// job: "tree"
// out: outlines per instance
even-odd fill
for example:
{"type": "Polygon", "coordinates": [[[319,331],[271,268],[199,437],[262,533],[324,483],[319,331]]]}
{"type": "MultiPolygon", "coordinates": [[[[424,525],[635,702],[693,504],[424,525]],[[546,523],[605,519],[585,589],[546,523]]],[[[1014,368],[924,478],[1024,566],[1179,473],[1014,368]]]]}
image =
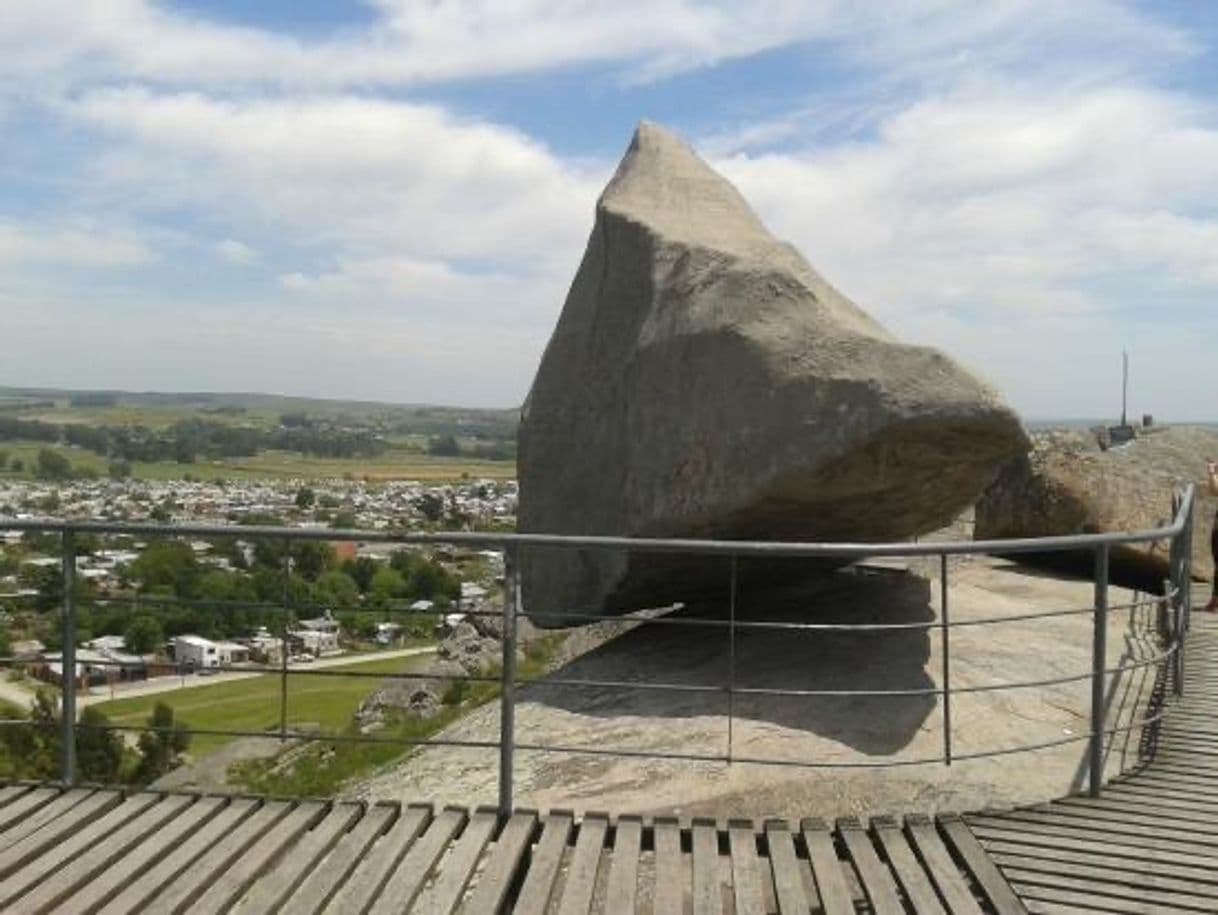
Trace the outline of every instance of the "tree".
{"type": "Polygon", "coordinates": [[[430,438],[428,446],[428,453],[434,456],[444,456],[455,457],[460,455],[460,446],[456,439],[452,434],[430,438]]]}
{"type": "Polygon", "coordinates": [[[161,623],[153,616],[145,614],[135,617],[129,624],[124,634],[124,638],[127,650],[135,654],[143,655],[153,653],[165,642],[165,635],[161,623]]]}
{"type": "Polygon", "coordinates": [[[83,781],[110,784],[119,781],[123,757],[123,743],[117,732],[110,729],[110,723],[105,715],[92,706],[88,706],[80,714],[76,733],[77,767],[79,776],[83,781]]]}
{"type": "Polygon", "coordinates": [[[315,600],[320,603],[327,603],[341,609],[348,609],[357,605],[360,597],[360,589],[354,580],[345,572],[337,570],[332,570],[323,573],[318,577],[315,586],[315,600]]]}
{"type": "Polygon", "coordinates": [[[51,480],[65,480],[70,478],[72,474],[72,467],[70,461],[60,453],[50,448],[41,448],[38,453],[35,472],[38,479],[51,480]]]}
{"type": "Polygon", "coordinates": [[[15,473],[20,473],[24,471],[24,461],[18,457],[13,457],[10,463],[10,469],[15,473]]]}
{"type": "Polygon", "coordinates": [[[378,569],[373,576],[370,585],[370,590],[373,596],[382,600],[404,596],[406,589],[406,583],[403,577],[397,570],[386,566],[378,569]]]}
{"type": "Polygon", "coordinates": [[[171,706],[158,701],[147,723],[150,730],[141,733],[138,742],[140,758],[134,774],[134,780],[140,783],[149,783],[175,768],[189,747],[191,736],[183,725],[175,721],[175,715],[171,706]]]}
{"type": "Polygon", "coordinates": [[[126,460],[120,459],[109,462],[108,473],[111,479],[120,480],[130,478],[132,474],[132,467],[130,462],[126,460]]]}
{"type": "Polygon", "coordinates": [[[295,498],[295,503],[296,507],[302,510],[306,510],[310,508],[315,504],[316,498],[315,492],[310,487],[301,487],[297,492],[295,498]]]}
{"type": "Polygon", "coordinates": [[[331,529],[352,529],[358,526],[357,518],[355,512],[349,509],[343,509],[335,512],[330,525],[331,529]]]}

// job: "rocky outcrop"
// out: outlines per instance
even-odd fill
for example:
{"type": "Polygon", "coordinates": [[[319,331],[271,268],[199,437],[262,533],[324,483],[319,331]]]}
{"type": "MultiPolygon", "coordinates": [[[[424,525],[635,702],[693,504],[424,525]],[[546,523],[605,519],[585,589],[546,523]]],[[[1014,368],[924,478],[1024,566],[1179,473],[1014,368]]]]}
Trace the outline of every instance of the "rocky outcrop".
{"type": "MultiPolygon", "coordinates": [[[[902,343],[819,276],[793,247],[772,238],[736,190],[666,130],[643,123],[598,205],[588,246],[526,402],[519,434],[521,531],[787,540],[881,540],[905,538],[946,525],[980,494],[1002,463],[1027,446],[1019,421],[996,393],[936,350],[902,343]]],[[[726,582],[726,564],[553,550],[525,552],[522,562],[525,605],[530,613],[545,614],[642,606],[689,598],[701,584],[726,582]]],[[[809,564],[787,564],[785,570],[806,572],[809,564]]]]}
{"type": "MultiPolygon", "coordinates": [[[[1032,449],[1009,464],[976,505],[975,538],[990,539],[1143,530],[1169,525],[1172,491],[1190,482],[1198,483],[1193,556],[1193,576],[1204,580],[1214,575],[1209,543],[1217,500],[1205,492],[1205,459],[1218,454],[1218,429],[1183,427],[1158,427],[1119,447],[1103,449],[1093,434],[1066,430],[1049,430],[1032,435],[1032,449]]],[[[1115,579],[1152,590],[1168,575],[1168,543],[1115,547],[1110,560],[1115,579]]],[[[1068,556],[1032,556],[1043,565],[1061,564],[1068,556]]],[[[1087,565],[1088,557],[1075,557],[1087,565]]]]}

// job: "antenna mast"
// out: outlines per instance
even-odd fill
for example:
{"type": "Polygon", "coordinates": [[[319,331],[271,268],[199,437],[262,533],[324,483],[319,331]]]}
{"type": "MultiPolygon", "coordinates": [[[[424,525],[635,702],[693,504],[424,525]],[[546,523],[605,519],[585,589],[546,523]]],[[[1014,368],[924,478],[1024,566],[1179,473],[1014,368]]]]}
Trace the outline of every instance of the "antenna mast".
{"type": "Polygon", "coordinates": [[[1124,426],[1128,425],[1127,420],[1127,400],[1128,378],[1128,352],[1123,349],[1123,374],[1122,397],[1122,404],[1121,425],[1124,426]]]}

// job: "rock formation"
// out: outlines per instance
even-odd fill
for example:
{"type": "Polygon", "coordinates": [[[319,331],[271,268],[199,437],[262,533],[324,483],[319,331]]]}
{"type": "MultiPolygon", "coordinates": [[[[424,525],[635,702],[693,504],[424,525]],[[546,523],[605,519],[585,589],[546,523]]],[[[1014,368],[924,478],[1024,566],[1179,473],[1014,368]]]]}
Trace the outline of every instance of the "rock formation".
{"type": "MultiPolygon", "coordinates": [[[[905,538],[945,525],[980,494],[1002,463],[1027,446],[1019,421],[995,392],[934,349],[903,344],[819,276],[792,246],[773,239],[735,188],[665,130],[644,122],[598,203],[592,235],[525,405],[519,436],[519,530],[551,533],[782,540],[881,540],[905,538]]],[[[686,598],[703,581],[726,582],[726,564],[602,553],[531,550],[522,557],[525,606],[531,614],[630,608],[686,598]]]]}
{"type": "MultiPolygon", "coordinates": [[[[1123,446],[1102,450],[1093,434],[1052,429],[1032,435],[1032,449],[1009,464],[976,506],[975,538],[988,539],[1142,530],[1168,525],[1173,490],[1190,482],[1198,484],[1193,556],[1193,577],[1207,579],[1214,575],[1209,543],[1217,500],[1205,494],[1204,471],[1206,458],[1218,456],[1218,430],[1195,427],[1158,427],[1123,446]]],[[[1130,585],[1153,589],[1168,575],[1168,543],[1115,547],[1110,560],[1114,577],[1130,585]]],[[[1063,557],[1031,557],[1047,565],[1063,557]]],[[[1075,557],[1085,565],[1090,557],[1075,557]]]]}

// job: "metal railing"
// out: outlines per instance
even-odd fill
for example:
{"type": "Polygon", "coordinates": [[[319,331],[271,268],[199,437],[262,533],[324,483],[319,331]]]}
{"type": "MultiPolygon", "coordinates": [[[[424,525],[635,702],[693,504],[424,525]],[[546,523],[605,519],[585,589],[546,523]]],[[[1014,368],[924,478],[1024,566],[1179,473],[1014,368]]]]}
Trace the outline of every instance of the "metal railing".
{"type": "MultiPolygon", "coordinates": [[[[504,567],[503,611],[467,611],[468,616],[502,616],[501,659],[498,673],[444,674],[442,678],[498,684],[499,739],[477,740],[438,736],[419,738],[317,733],[288,729],[287,679],[294,675],[375,678],[379,680],[436,678],[436,674],[289,669],[285,614],[283,650],[278,665],[219,666],[216,670],[278,674],[282,687],[278,730],[192,729],[190,733],[232,737],[274,737],[311,741],[453,746],[498,750],[498,797],[501,810],[512,808],[515,752],[528,751],[818,768],[876,768],[957,762],[1047,749],[1087,741],[1087,787],[1092,796],[1098,795],[1104,778],[1104,739],[1155,725],[1166,713],[1161,706],[1124,725],[1107,723],[1106,690],[1109,679],[1154,668],[1180,694],[1185,682],[1183,643],[1189,630],[1194,491],[1191,485],[1173,496],[1169,526],[1144,531],[984,541],[881,543],[793,543],[460,532],[407,532],[223,525],[0,518],[0,530],[59,534],[62,560],[62,753],[60,775],[65,784],[77,781],[76,736],[82,726],[77,720],[76,600],[74,593],[78,534],[211,538],[270,539],[284,544],[312,540],[427,546],[458,546],[502,551],[504,567]],[[626,622],[641,625],[717,627],[728,631],[728,683],[714,684],[618,680],[550,675],[521,680],[516,674],[518,619],[529,617],[521,605],[520,554],[530,548],[625,551],[723,557],[729,565],[728,618],[563,612],[560,618],[571,623],[626,622]],[[938,557],[939,611],[938,620],[876,623],[802,622],[737,618],[738,564],[748,558],[863,560],[880,557],[938,557]],[[810,702],[836,697],[939,698],[943,723],[943,752],[932,757],[839,761],[758,757],[734,753],[733,730],[738,696],[794,698],[810,702]],[[727,699],[727,746],[723,753],[561,745],[517,740],[515,721],[518,686],[534,683],[565,689],[619,689],[720,694],[727,699]],[[736,676],[736,639],[741,631],[869,633],[937,630],[941,643],[941,684],[922,688],[860,689],[856,688],[786,689],[739,685],[736,676]],[[951,619],[948,557],[984,554],[1009,555],[1083,550],[1092,556],[1094,595],[1091,607],[1025,612],[980,619],[951,619]],[[1058,677],[953,686],[951,634],[956,629],[1079,615],[1092,616],[1091,669],[1058,677]],[[1090,680],[1089,730],[1082,733],[1018,746],[959,752],[953,746],[952,697],[979,693],[1056,687],[1090,680]],[[1162,595],[1112,607],[1109,602],[1110,556],[1114,547],[1169,541],[1169,575],[1162,595]],[[1109,614],[1114,610],[1157,609],[1158,646],[1150,656],[1109,665],[1106,644],[1109,614]]],[[[155,731],[154,726],[101,725],[115,731],[155,731]]],[[[142,597],[146,603],[173,602],[171,598],[142,597]]],[[[286,565],[283,609],[289,607],[286,565]]],[[[270,607],[274,604],[238,602],[243,607],[270,607]]]]}

